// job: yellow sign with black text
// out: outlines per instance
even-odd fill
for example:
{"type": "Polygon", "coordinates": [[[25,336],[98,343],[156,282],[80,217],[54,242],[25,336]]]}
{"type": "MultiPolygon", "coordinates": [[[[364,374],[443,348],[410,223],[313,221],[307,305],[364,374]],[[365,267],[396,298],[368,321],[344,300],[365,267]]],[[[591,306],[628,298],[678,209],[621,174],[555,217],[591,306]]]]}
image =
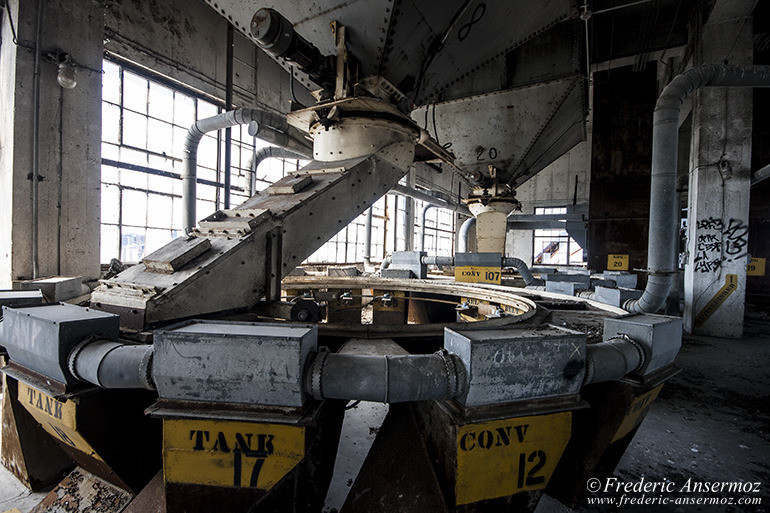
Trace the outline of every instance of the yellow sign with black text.
{"type": "Polygon", "coordinates": [[[614,442],[624,437],[632,431],[643,420],[650,408],[653,402],[657,397],[663,385],[661,384],[637,398],[635,398],[627,410],[624,418],[614,436],[612,442],[614,442]]]}
{"type": "Polygon", "coordinates": [[[501,267],[495,267],[465,266],[455,267],[455,281],[458,282],[480,283],[501,284],[501,267]]]}
{"type": "Polygon", "coordinates": [[[77,420],[77,404],[71,400],[61,401],[24,383],[19,380],[18,400],[43,428],[51,435],[65,444],[76,449],[85,454],[98,460],[103,461],[93,448],[82,436],[78,431],[77,420]]]}
{"type": "Polygon", "coordinates": [[[607,270],[624,271],[628,271],[629,267],[629,255],[625,254],[608,254],[607,270]]]}
{"type": "Polygon", "coordinates": [[[512,495],[518,492],[541,489],[546,486],[569,440],[571,433],[571,411],[551,414],[507,419],[466,425],[459,428],[457,435],[457,456],[456,501],[458,505],[512,495]]]}
{"type": "Polygon", "coordinates": [[[305,457],[305,428],[278,424],[215,420],[165,419],[163,425],[163,469],[165,482],[183,483],[225,487],[251,487],[268,491],[293,469],[305,457]]]}
{"type": "Polygon", "coordinates": [[[738,278],[736,274],[727,274],[726,276],[725,283],[698,313],[694,321],[694,327],[699,328],[714,314],[738,287],[738,278]]]}
{"type": "Polygon", "coordinates": [[[766,272],[765,271],[766,258],[761,258],[751,257],[747,269],[747,276],[765,276],[766,272]]]}

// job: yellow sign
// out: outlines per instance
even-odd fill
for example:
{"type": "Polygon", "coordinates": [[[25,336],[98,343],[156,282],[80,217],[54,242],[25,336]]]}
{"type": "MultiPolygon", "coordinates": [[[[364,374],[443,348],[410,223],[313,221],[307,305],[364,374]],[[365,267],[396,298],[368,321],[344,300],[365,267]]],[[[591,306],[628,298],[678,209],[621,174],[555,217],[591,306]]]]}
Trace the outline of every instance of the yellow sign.
{"type": "Polygon", "coordinates": [[[624,437],[632,431],[643,420],[650,408],[653,402],[657,397],[663,385],[663,383],[635,399],[626,411],[625,416],[612,441],[612,443],[624,437]]]}
{"type": "Polygon", "coordinates": [[[766,258],[759,258],[751,257],[748,265],[747,272],[747,276],[765,276],[765,268],[766,258]]]}
{"type": "Polygon", "coordinates": [[[456,499],[458,505],[507,496],[523,491],[542,489],[546,486],[571,436],[571,411],[552,414],[507,419],[462,426],[458,431],[456,499]]]}
{"type": "Polygon", "coordinates": [[[305,456],[305,428],[276,424],[212,420],[166,419],[163,425],[163,469],[165,482],[169,482],[228,487],[251,487],[268,491],[294,468],[305,456]]]}
{"type": "Polygon", "coordinates": [[[697,315],[694,322],[694,327],[701,327],[721,306],[733,292],[737,289],[738,283],[737,275],[733,274],[727,274],[725,283],[709,301],[697,315]]]}
{"type": "Polygon", "coordinates": [[[461,266],[455,268],[455,281],[458,282],[482,283],[501,284],[501,267],[496,267],[461,266]]]}
{"type": "Polygon", "coordinates": [[[625,254],[609,254],[608,257],[607,270],[628,271],[629,267],[629,255],[625,254]]]}
{"type": "Polygon", "coordinates": [[[60,401],[47,394],[32,387],[23,382],[19,381],[18,396],[19,401],[41,425],[48,433],[65,444],[76,449],[85,454],[101,461],[102,459],[85,439],[79,434],[77,424],[77,404],[71,400],[60,401]]]}

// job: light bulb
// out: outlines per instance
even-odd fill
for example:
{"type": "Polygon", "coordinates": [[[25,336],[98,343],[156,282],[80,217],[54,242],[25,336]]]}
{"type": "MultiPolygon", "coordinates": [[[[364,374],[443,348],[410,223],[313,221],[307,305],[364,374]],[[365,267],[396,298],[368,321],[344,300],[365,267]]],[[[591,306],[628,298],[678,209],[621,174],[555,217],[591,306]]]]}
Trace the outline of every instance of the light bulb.
{"type": "Polygon", "coordinates": [[[65,60],[59,64],[59,68],[57,76],[57,81],[62,88],[69,89],[75,88],[77,84],[76,75],[76,68],[70,57],[68,55],[65,60]]]}

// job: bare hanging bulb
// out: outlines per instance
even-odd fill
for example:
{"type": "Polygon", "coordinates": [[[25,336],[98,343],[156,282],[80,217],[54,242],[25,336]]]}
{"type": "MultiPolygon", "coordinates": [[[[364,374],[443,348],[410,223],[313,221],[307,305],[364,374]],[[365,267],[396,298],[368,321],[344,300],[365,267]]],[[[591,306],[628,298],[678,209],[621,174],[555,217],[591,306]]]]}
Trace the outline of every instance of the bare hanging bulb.
{"type": "Polygon", "coordinates": [[[77,84],[76,73],[76,66],[69,54],[67,54],[59,65],[59,68],[57,76],[57,81],[62,88],[67,89],[71,89],[75,88],[77,84]]]}

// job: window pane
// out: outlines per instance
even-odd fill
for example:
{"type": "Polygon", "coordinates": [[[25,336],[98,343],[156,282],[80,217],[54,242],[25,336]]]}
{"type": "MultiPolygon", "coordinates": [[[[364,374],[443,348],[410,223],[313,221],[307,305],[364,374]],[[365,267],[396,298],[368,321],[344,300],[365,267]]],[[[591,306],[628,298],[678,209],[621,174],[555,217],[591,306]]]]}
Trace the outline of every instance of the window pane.
{"type": "Polygon", "coordinates": [[[123,104],[126,108],[143,114],[147,114],[147,104],[148,84],[147,80],[132,73],[125,71],[123,82],[123,104]]]}
{"type": "Polygon", "coordinates": [[[124,227],[122,231],[121,244],[121,254],[120,258],[123,262],[138,263],[144,255],[145,237],[146,228],[124,227]]]}
{"type": "Polygon", "coordinates": [[[139,148],[145,148],[147,143],[147,117],[128,111],[124,111],[123,118],[123,144],[139,148]]]}
{"type": "Polygon", "coordinates": [[[119,257],[118,250],[118,242],[119,234],[117,226],[113,225],[102,224],[101,229],[101,262],[105,263],[109,263],[111,259],[119,257]]]}
{"type": "Polygon", "coordinates": [[[129,225],[142,227],[146,226],[147,210],[147,193],[130,190],[124,190],[122,197],[122,221],[123,225],[129,225]]]}
{"type": "MultiPolygon", "coordinates": [[[[118,187],[114,185],[103,184],[101,188],[101,222],[116,225],[119,223],[120,205],[120,191],[118,187]]],[[[117,250],[117,244],[114,249],[117,250]]]]}
{"type": "Polygon", "coordinates": [[[149,90],[149,114],[154,117],[170,123],[173,122],[173,91],[169,88],[150,81],[149,90]]]}
{"type": "Polygon", "coordinates": [[[102,103],[102,140],[107,142],[118,143],[120,134],[120,110],[119,106],[106,103],[102,103]]]}
{"type": "Polygon", "coordinates": [[[108,61],[103,61],[102,90],[102,100],[105,102],[110,102],[116,104],[120,104],[120,68],[119,66],[108,61]]]}

